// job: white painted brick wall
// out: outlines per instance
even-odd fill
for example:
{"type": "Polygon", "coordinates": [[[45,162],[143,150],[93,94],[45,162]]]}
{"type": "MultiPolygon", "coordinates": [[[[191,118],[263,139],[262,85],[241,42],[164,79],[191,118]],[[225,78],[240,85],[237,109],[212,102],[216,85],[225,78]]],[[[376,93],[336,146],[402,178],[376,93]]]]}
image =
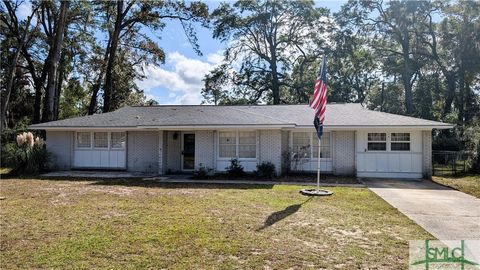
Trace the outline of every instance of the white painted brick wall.
{"type": "Polygon", "coordinates": [[[272,162],[275,166],[278,176],[281,172],[281,165],[282,143],[282,136],[280,130],[259,130],[260,135],[259,152],[259,163],[266,161],[272,162]]]}
{"type": "Polygon", "coordinates": [[[422,135],[423,165],[423,173],[425,178],[430,179],[432,175],[432,132],[430,131],[422,131],[422,135]]]}
{"type": "Polygon", "coordinates": [[[215,164],[214,163],[215,154],[214,143],[214,131],[195,131],[195,170],[196,170],[203,166],[207,168],[214,169],[215,164]]]}
{"type": "Polygon", "coordinates": [[[46,131],[46,148],[52,155],[50,162],[54,164],[54,169],[61,170],[67,170],[71,169],[73,161],[74,131],[46,131]]]}
{"type": "Polygon", "coordinates": [[[127,135],[127,171],[148,172],[153,172],[157,173],[159,168],[158,164],[158,152],[159,146],[158,131],[137,131],[131,132],[129,131],[127,135]]]}
{"type": "Polygon", "coordinates": [[[334,153],[333,154],[333,170],[334,174],[339,175],[355,175],[355,135],[354,131],[334,131],[333,142],[334,146],[333,149],[334,153]]]}
{"type": "Polygon", "coordinates": [[[159,131],[158,134],[158,172],[160,175],[164,174],[164,138],[163,131],[159,131]]]}

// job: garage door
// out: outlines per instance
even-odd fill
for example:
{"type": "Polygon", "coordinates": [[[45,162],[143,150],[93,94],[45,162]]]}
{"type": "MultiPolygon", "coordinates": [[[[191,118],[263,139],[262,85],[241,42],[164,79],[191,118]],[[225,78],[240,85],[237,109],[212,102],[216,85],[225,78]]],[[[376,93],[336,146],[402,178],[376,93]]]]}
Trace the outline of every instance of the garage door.
{"type": "Polygon", "coordinates": [[[359,131],[357,141],[357,177],[377,177],[400,178],[422,178],[423,174],[422,168],[423,158],[421,136],[421,132],[415,131],[406,132],[402,131],[389,132],[379,131],[364,132],[359,131]]]}
{"type": "Polygon", "coordinates": [[[74,168],[122,169],[126,169],[126,132],[116,132],[96,131],[94,132],[87,131],[83,132],[76,132],[76,137],[74,151],[74,168]]]}

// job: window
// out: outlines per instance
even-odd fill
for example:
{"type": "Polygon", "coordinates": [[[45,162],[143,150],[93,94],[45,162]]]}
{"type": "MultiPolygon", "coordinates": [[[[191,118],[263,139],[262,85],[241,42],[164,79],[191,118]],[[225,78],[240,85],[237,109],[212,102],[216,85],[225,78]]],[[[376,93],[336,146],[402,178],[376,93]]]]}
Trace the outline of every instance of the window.
{"type": "MultiPolygon", "coordinates": [[[[293,132],[292,136],[293,138],[293,153],[299,157],[297,158],[318,158],[318,143],[319,143],[317,135],[315,132],[293,132]]],[[[330,147],[330,132],[324,132],[321,142],[321,158],[331,158],[330,147]]]]}
{"type": "Polygon", "coordinates": [[[125,132],[112,132],[111,135],[111,148],[114,149],[124,149],[125,147],[126,141],[126,137],[125,132]]]}
{"type": "Polygon", "coordinates": [[[239,132],[238,151],[238,157],[241,158],[255,158],[256,156],[256,133],[257,132],[254,131],[250,132],[239,132]]]}
{"type": "Polygon", "coordinates": [[[256,131],[239,131],[241,132],[233,131],[228,132],[219,132],[219,158],[234,158],[236,157],[241,158],[256,158],[256,131]]]}
{"type": "Polygon", "coordinates": [[[311,150],[310,133],[306,132],[294,132],[292,136],[293,136],[293,152],[297,157],[298,158],[310,158],[311,156],[311,150]]]}
{"type": "Polygon", "coordinates": [[[90,148],[91,146],[91,136],[90,132],[77,132],[77,147],[80,148],[90,148]]]}
{"type": "Polygon", "coordinates": [[[94,132],[94,148],[108,148],[108,133],[106,132],[94,132]]]}
{"type": "MultiPolygon", "coordinates": [[[[321,140],[321,158],[329,158],[331,157],[330,148],[330,133],[328,132],[324,132],[324,133],[321,140]]],[[[317,158],[318,156],[318,147],[319,141],[316,133],[314,132],[312,135],[312,157],[317,158]]]]}
{"type": "Polygon", "coordinates": [[[386,133],[368,133],[368,151],[386,151],[386,133]]]}
{"type": "Polygon", "coordinates": [[[410,133],[391,133],[391,151],[410,151],[410,133]]]}
{"type": "Polygon", "coordinates": [[[219,157],[228,158],[236,157],[236,132],[219,132],[219,157]]]}

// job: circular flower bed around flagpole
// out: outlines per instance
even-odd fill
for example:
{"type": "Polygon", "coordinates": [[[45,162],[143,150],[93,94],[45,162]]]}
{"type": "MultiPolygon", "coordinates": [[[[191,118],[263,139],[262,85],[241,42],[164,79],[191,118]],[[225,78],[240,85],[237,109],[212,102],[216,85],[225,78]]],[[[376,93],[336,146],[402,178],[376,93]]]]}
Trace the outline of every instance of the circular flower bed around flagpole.
{"type": "Polygon", "coordinates": [[[333,194],[333,192],[328,190],[319,189],[313,188],[315,189],[303,189],[299,192],[303,195],[308,196],[329,196],[333,194]]]}

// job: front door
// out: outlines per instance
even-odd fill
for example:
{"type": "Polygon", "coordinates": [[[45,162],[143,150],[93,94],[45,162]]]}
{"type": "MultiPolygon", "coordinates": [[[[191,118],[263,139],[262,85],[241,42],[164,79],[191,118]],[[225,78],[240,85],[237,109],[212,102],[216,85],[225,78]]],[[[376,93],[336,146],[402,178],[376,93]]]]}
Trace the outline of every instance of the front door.
{"type": "Polygon", "coordinates": [[[182,170],[187,171],[189,171],[194,170],[195,158],[195,134],[191,133],[184,133],[183,136],[183,141],[182,162],[182,170]]]}

